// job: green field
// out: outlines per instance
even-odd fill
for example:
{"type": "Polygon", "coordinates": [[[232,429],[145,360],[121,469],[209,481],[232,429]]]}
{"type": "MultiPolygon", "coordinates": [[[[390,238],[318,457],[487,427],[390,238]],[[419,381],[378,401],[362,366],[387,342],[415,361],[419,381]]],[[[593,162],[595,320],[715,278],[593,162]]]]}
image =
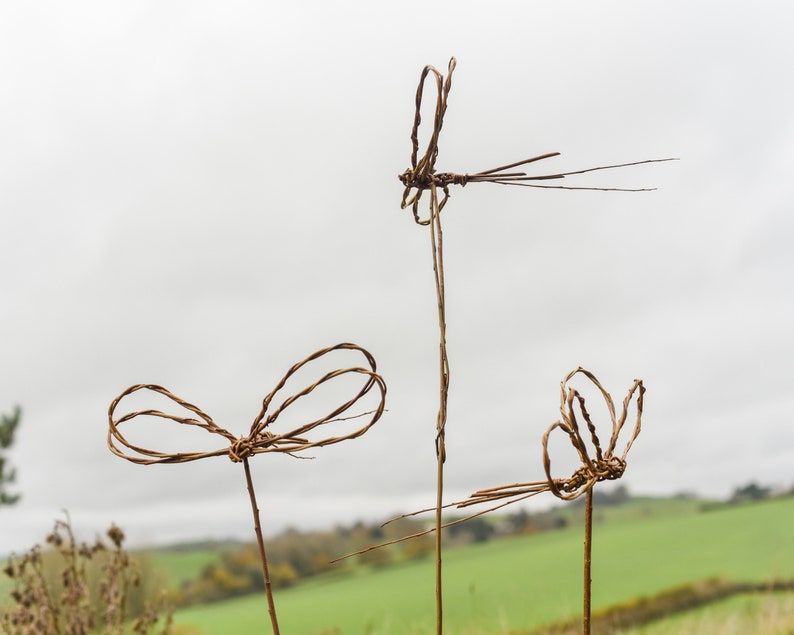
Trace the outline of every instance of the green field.
{"type": "Polygon", "coordinates": [[[153,569],[162,574],[170,588],[178,588],[182,583],[199,577],[204,568],[219,561],[223,550],[227,548],[226,544],[212,547],[205,547],[194,549],[171,549],[167,548],[148,551],[142,554],[143,558],[150,564],[153,569]]]}
{"type": "MultiPolygon", "coordinates": [[[[688,513],[670,508],[660,514],[655,505],[636,502],[620,511],[622,522],[606,522],[595,525],[593,551],[594,607],[603,607],[692,581],[718,576],[743,581],[762,581],[773,577],[794,578],[794,497],[698,513],[688,513]]],[[[445,630],[456,635],[493,634],[526,629],[580,612],[582,531],[579,525],[567,529],[448,550],[444,553],[445,630]]],[[[317,579],[275,594],[281,630],[292,635],[420,634],[434,631],[433,564],[429,559],[340,578],[317,579]]],[[[206,635],[234,632],[268,632],[265,598],[252,597],[178,611],[176,623],[198,625],[206,635]]]]}
{"type": "Polygon", "coordinates": [[[734,635],[789,635],[794,632],[794,596],[790,594],[750,594],[731,598],[700,609],[686,612],[646,626],[618,631],[612,635],[680,635],[703,634],[734,635]]]}

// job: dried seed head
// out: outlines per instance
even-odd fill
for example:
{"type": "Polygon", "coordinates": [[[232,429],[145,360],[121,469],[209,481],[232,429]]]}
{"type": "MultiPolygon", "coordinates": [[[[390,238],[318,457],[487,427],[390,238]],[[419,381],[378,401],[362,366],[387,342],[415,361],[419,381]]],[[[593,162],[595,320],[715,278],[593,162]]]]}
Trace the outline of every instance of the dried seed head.
{"type": "Polygon", "coordinates": [[[125,538],[125,536],[122,530],[113,523],[109,529],[108,528],[107,534],[115,546],[115,547],[120,549],[123,542],[125,538]]]}

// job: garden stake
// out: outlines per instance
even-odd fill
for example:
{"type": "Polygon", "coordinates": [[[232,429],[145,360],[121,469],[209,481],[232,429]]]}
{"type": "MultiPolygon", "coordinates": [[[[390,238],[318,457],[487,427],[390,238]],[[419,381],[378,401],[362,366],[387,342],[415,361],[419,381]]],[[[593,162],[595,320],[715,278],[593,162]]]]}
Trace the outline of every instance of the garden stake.
{"type": "Polygon", "coordinates": [[[255,532],[262,570],[268,608],[274,635],[279,635],[280,632],[278,627],[277,616],[272,591],[272,587],[267,560],[260,520],[259,509],[256,499],[249,464],[247,456],[243,462],[248,492],[253,516],[255,532]]]}
{"type": "Polygon", "coordinates": [[[539,188],[608,191],[649,191],[649,189],[637,189],[590,187],[574,187],[533,183],[530,181],[546,181],[563,179],[568,176],[608,169],[673,160],[669,159],[656,159],[597,167],[548,175],[528,176],[525,172],[509,171],[517,167],[559,155],[553,152],[472,174],[460,174],[435,171],[435,164],[438,153],[438,141],[442,127],[456,61],[454,57],[450,60],[446,78],[432,66],[425,66],[420,76],[415,102],[415,115],[411,135],[412,146],[411,167],[397,177],[405,187],[400,208],[411,207],[416,224],[430,226],[431,242],[438,308],[440,384],[435,443],[437,460],[436,513],[436,627],[437,635],[441,635],[443,618],[442,593],[441,537],[443,500],[443,465],[446,459],[445,436],[449,382],[449,363],[446,346],[446,328],[443,263],[443,244],[440,214],[450,196],[449,186],[453,184],[464,186],[468,183],[483,182],[539,188]],[[421,118],[421,106],[425,82],[431,74],[435,82],[437,96],[432,133],[424,155],[418,159],[419,146],[418,135],[421,118]],[[423,191],[430,191],[429,218],[421,218],[419,204],[423,191]],[[439,202],[438,189],[443,191],[443,198],[439,202]]]}
{"type": "Polygon", "coordinates": [[[584,550],[584,582],[583,605],[583,635],[590,635],[591,609],[591,592],[592,578],[591,573],[592,531],[592,487],[587,489],[585,496],[585,527],[584,550]]]}
{"type": "MultiPolygon", "coordinates": [[[[437,296],[440,344],[439,349],[439,368],[440,372],[439,389],[439,409],[437,417],[436,453],[437,463],[436,527],[440,529],[442,521],[443,495],[443,465],[446,459],[445,436],[445,427],[447,416],[447,404],[449,381],[449,364],[446,347],[446,330],[444,288],[443,251],[442,231],[435,187],[431,189],[434,208],[431,213],[431,240],[437,296]]],[[[441,635],[442,619],[442,588],[441,531],[436,531],[435,539],[436,559],[436,586],[437,632],[441,635]]]]}
{"type": "Polygon", "coordinates": [[[152,384],[139,384],[129,387],[111,402],[108,412],[109,428],[107,442],[111,452],[131,462],[143,465],[162,463],[182,463],[209,457],[226,455],[234,462],[243,463],[261,561],[270,618],[274,635],[280,635],[273,597],[259,515],[248,459],[255,454],[277,452],[290,454],[315,447],[321,447],[361,436],[382,416],[385,404],[386,386],[381,376],[377,373],[375,360],[369,352],[355,344],[343,343],[317,351],[290,368],[270,393],[265,397],[260,411],[246,436],[239,438],[216,424],[209,415],[160,386],[152,384]],[[206,452],[164,453],[131,444],[119,431],[119,425],[140,416],[159,418],[202,428],[227,440],[229,446],[206,452]],[[276,434],[267,429],[278,417],[283,410],[331,379],[350,374],[364,375],[365,381],[361,389],[349,400],[338,406],[322,417],[283,434],[276,434]],[[276,395],[300,368],[321,357],[339,350],[359,351],[365,359],[367,367],[351,367],[328,372],[318,380],[286,398],[270,414],[266,414],[276,395]],[[140,390],[145,390],[161,394],[197,417],[175,415],[152,409],[137,411],[115,418],[115,410],[124,397],[140,390]],[[303,436],[317,428],[329,423],[347,421],[363,417],[370,417],[364,426],[342,435],[312,440],[303,436]],[[353,414],[347,414],[355,404],[365,397],[374,387],[379,393],[376,409],[353,414]],[[132,450],[135,454],[128,454],[116,444],[132,450]]]}

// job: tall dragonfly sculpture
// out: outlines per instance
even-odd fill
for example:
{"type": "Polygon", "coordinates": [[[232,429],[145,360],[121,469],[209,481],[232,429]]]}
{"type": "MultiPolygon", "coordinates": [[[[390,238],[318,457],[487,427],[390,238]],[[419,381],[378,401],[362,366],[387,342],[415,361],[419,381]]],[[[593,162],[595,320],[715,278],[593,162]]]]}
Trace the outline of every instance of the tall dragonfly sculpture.
{"type": "Polygon", "coordinates": [[[446,77],[433,66],[425,66],[421,73],[415,100],[415,113],[411,136],[412,145],[411,166],[397,177],[404,186],[401,209],[411,208],[415,222],[419,225],[430,227],[431,245],[438,311],[439,337],[439,405],[436,421],[435,447],[437,460],[436,475],[435,536],[436,546],[436,623],[437,635],[441,635],[443,619],[441,540],[443,497],[443,466],[446,459],[445,441],[450,370],[447,352],[444,272],[443,257],[443,236],[440,214],[449,200],[451,185],[465,186],[471,183],[483,183],[551,189],[637,192],[650,191],[656,188],[639,188],[586,187],[562,185],[559,181],[571,176],[592,172],[667,161],[676,159],[652,159],[549,174],[531,175],[515,169],[560,155],[558,152],[550,152],[479,172],[462,174],[436,171],[436,166],[439,150],[439,141],[456,63],[454,56],[449,63],[446,77]],[[422,120],[421,111],[425,88],[428,79],[435,83],[436,101],[431,135],[423,156],[419,156],[419,131],[422,120]],[[426,217],[419,209],[424,192],[430,193],[426,217]]]}

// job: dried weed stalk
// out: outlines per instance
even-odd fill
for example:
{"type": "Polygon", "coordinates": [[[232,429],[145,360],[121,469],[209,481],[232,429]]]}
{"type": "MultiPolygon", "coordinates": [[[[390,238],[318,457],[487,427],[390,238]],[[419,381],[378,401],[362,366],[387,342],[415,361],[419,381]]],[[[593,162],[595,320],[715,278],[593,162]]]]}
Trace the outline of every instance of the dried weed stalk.
{"type": "Polygon", "coordinates": [[[161,617],[162,602],[156,605],[146,602],[139,608],[137,616],[130,615],[131,592],[142,584],[139,565],[123,549],[124,533],[113,524],[106,533],[113,546],[109,547],[99,538],[91,545],[76,542],[68,515],[65,521],[58,520],[46,540],[50,548],[45,550],[38,544],[21,557],[11,557],[3,572],[13,580],[14,587],[10,594],[14,604],[0,619],[1,631],[7,635],[87,635],[92,632],[107,635],[121,635],[130,629],[137,634],[157,632],[165,634],[171,630],[171,613],[161,617]],[[57,571],[51,568],[57,561],[57,571]]]}
{"type": "Polygon", "coordinates": [[[279,635],[279,630],[257,504],[248,461],[249,457],[260,453],[279,452],[291,455],[306,449],[325,446],[361,436],[381,417],[385,406],[386,384],[376,370],[376,361],[369,352],[355,344],[343,343],[317,351],[290,368],[272,391],[264,398],[262,406],[247,435],[239,437],[216,424],[209,415],[160,386],[151,384],[132,385],[111,402],[108,413],[109,427],[107,443],[111,452],[132,462],[145,465],[161,463],[182,463],[215,456],[227,456],[234,462],[243,462],[260,556],[271,623],[274,634],[279,635]],[[119,426],[139,417],[152,417],[201,428],[226,440],[228,445],[213,451],[205,452],[166,453],[131,444],[121,433],[119,426]],[[287,407],[309,395],[320,386],[338,377],[356,375],[363,377],[363,385],[354,396],[323,416],[284,433],[275,433],[269,428],[287,407]],[[321,378],[286,398],[271,410],[277,396],[294,374],[312,361],[341,350],[359,352],[367,365],[338,369],[324,374],[321,378]],[[151,409],[132,412],[121,416],[116,415],[116,409],[123,397],[142,390],[151,391],[164,396],[195,416],[182,416],[151,409]],[[366,417],[366,424],[352,431],[335,437],[309,438],[308,434],[323,426],[336,422],[347,421],[366,417]],[[352,412],[354,406],[374,389],[378,400],[375,409],[363,412],[352,412]],[[118,446],[123,446],[135,454],[129,454],[118,446]]]}
{"type": "Polygon", "coordinates": [[[535,181],[557,181],[569,176],[602,170],[673,160],[669,159],[654,159],[620,164],[600,166],[581,170],[533,176],[521,171],[513,171],[515,168],[559,155],[555,151],[472,174],[460,174],[436,171],[435,165],[438,154],[438,145],[456,60],[451,58],[446,77],[431,65],[425,66],[420,76],[415,102],[415,115],[411,135],[412,146],[411,167],[398,176],[404,187],[401,208],[411,207],[416,224],[430,226],[431,243],[437,300],[440,342],[439,347],[439,406],[436,422],[435,446],[437,459],[436,516],[436,632],[441,635],[443,621],[441,539],[443,496],[443,465],[446,459],[445,434],[450,373],[450,366],[447,353],[443,247],[443,238],[440,214],[450,196],[449,187],[454,184],[464,186],[469,183],[487,182],[505,185],[557,189],[609,191],[649,191],[649,189],[638,189],[591,187],[576,187],[535,183],[535,181]],[[423,156],[419,157],[419,129],[421,122],[421,108],[425,84],[429,76],[436,82],[436,101],[432,132],[423,156]],[[424,191],[430,192],[429,216],[423,219],[418,207],[424,191]],[[444,196],[439,201],[439,189],[444,196]]]}

